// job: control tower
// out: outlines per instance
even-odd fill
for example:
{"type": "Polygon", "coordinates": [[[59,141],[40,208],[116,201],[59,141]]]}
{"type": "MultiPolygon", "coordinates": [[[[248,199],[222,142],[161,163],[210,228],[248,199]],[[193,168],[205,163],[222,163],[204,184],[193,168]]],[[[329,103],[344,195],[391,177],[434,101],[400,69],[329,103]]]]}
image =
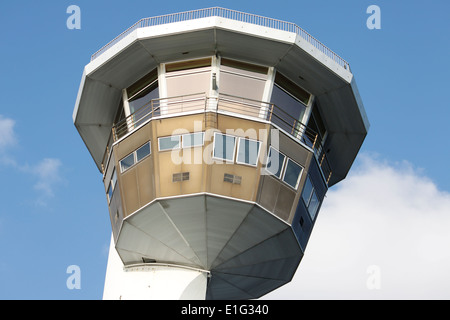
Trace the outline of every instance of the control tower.
{"type": "Polygon", "coordinates": [[[84,69],[73,115],[74,123],[101,174],[111,222],[112,234],[103,299],[255,299],[290,282],[302,258],[327,190],[346,177],[368,132],[369,124],[349,64],[320,42],[295,24],[226,9],[216,7],[142,19],[95,53],[84,69]]]}

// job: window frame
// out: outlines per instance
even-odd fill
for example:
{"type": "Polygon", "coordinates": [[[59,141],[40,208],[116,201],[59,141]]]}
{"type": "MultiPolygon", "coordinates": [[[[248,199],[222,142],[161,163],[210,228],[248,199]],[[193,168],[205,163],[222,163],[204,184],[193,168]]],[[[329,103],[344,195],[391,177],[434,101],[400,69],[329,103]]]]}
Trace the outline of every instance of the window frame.
{"type": "Polygon", "coordinates": [[[154,67],[154,69],[125,89],[124,90],[126,97],[126,104],[129,112],[134,115],[137,111],[144,107],[148,104],[153,100],[157,100],[160,98],[159,85],[159,76],[158,69],[154,67]],[[157,94],[157,98],[151,99],[136,107],[134,106],[134,102],[148,96],[149,94],[156,92],[157,94]],[[146,91],[149,89],[148,93],[146,91]]]}
{"type": "Polygon", "coordinates": [[[313,185],[311,180],[309,176],[310,175],[308,175],[305,181],[303,188],[301,197],[306,207],[308,208],[311,198],[312,194],[314,190],[314,185],[313,185]],[[309,193],[307,200],[306,201],[304,195],[306,195],[305,191],[307,190],[305,189],[308,183],[311,185],[311,190],[309,193]]]}
{"type": "Polygon", "coordinates": [[[314,221],[315,218],[317,213],[320,206],[320,201],[317,195],[315,188],[314,187],[310,198],[310,200],[307,209],[310,216],[313,221],[314,221]],[[314,202],[313,211],[315,212],[311,212],[311,207],[313,196],[318,201],[314,202]]]}
{"type": "Polygon", "coordinates": [[[122,158],[119,162],[120,171],[122,174],[124,173],[151,155],[151,141],[148,141],[126,156],[122,158]],[[138,160],[137,151],[144,147],[144,146],[149,145],[149,154],[145,155],[145,156],[138,160]],[[131,156],[133,156],[133,164],[124,169],[123,165],[122,164],[123,160],[131,156]]]}
{"type": "Polygon", "coordinates": [[[111,178],[108,184],[107,194],[108,200],[108,204],[110,204],[114,195],[115,190],[117,183],[117,173],[115,168],[113,168],[113,172],[111,176],[111,178]],[[110,193],[111,190],[111,195],[110,193]]]}
{"type": "Polygon", "coordinates": [[[148,142],[144,144],[143,145],[136,149],[135,154],[136,152],[136,164],[140,162],[141,161],[142,161],[146,158],[151,155],[151,144],[152,143],[148,142]],[[138,155],[138,151],[145,147],[146,146],[148,145],[149,147],[149,153],[145,155],[141,158],[139,159],[138,155]]]}
{"type": "Polygon", "coordinates": [[[219,132],[214,132],[213,150],[212,155],[212,159],[224,161],[227,163],[234,163],[236,155],[236,140],[238,140],[238,137],[232,135],[226,134],[219,132]],[[216,157],[215,153],[216,147],[216,143],[217,139],[216,137],[217,135],[226,136],[230,137],[234,139],[233,152],[232,158],[231,160],[224,158],[216,157]]]}
{"type": "Polygon", "coordinates": [[[312,221],[314,221],[315,218],[319,209],[321,202],[317,195],[317,193],[314,185],[309,175],[308,175],[305,182],[302,193],[301,197],[304,204],[312,221]],[[305,188],[305,187],[308,182],[311,186],[311,190],[308,196],[308,198],[306,202],[305,200],[304,193],[306,189],[305,188]],[[315,197],[317,201],[317,206],[316,204],[313,208],[314,210],[313,214],[310,209],[311,207],[311,202],[313,198],[314,197],[315,197]]]}
{"type": "Polygon", "coordinates": [[[119,165],[121,170],[121,173],[123,173],[130,169],[131,168],[136,164],[136,159],[134,154],[135,152],[134,150],[133,152],[124,157],[119,161],[119,165]],[[122,164],[124,160],[130,157],[131,155],[133,159],[133,163],[132,164],[125,168],[124,168],[123,164],[122,164]]]}
{"type": "Polygon", "coordinates": [[[181,137],[183,135],[171,135],[173,136],[158,137],[158,151],[161,152],[176,150],[181,149],[182,140],[181,137]],[[160,145],[161,139],[173,139],[174,137],[178,137],[178,146],[166,149],[161,149],[161,143],[160,145]]]}
{"type": "Polygon", "coordinates": [[[262,143],[261,141],[253,139],[242,137],[238,137],[238,141],[236,149],[236,164],[246,165],[254,167],[257,167],[258,165],[258,161],[260,154],[262,143]],[[239,155],[239,151],[241,140],[247,140],[252,142],[256,142],[258,146],[257,154],[256,155],[255,164],[238,161],[239,155]]]}
{"type": "Polygon", "coordinates": [[[280,180],[283,174],[285,163],[287,160],[285,159],[289,158],[283,153],[277,149],[271,146],[269,146],[269,150],[267,156],[265,168],[265,170],[273,176],[280,180]],[[271,151],[271,149],[277,152],[278,154],[283,156],[283,160],[281,164],[280,175],[281,176],[278,176],[274,173],[268,170],[267,167],[267,163],[269,159],[269,155],[271,151]]]}
{"type": "MultiPolygon", "coordinates": [[[[191,148],[200,147],[204,146],[205,138],[205,132],[195,132],[191,133],[183,134],[181,138],[181,147],[184,149],[191,148]],[[188,136],[193,136],[197,134],[201,134],[202,138],[201,140],[201,144],[198,145],[194,144],[189,146],[185,146],[185,137],[188,136]]],[[[194,138],[193,140],[195,140],[194,138]]]]}
{"type": "Polygon", "coordinates": [[[282,181],[287,185],[294,189],[294,190],[298,190],[298,189],[303,171],[304,169],[305,168],[292,159],[288,157],[287,158],[284,164],[283,177],[281,180],[282,181]],[[297,180],[296,185],[295,187],[285,181],[285,176],[286,174],[289,161],[290,161],[299,167],[300,167],[300,172],[299,172],[297,180]]]}

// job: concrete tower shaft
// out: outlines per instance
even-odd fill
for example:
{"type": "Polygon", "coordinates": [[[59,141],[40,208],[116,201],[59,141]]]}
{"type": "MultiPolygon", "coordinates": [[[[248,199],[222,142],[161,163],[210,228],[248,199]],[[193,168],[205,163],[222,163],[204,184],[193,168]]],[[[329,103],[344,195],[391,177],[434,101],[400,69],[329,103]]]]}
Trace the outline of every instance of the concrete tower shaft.
{"type": "Polygon", "coordinates": [[[257,298],[283,285],[291,280],[301,260],[322,202],[329,187],[345,178],[367,134],[369,125],[348,63],[294,24],[220,8],[211,8],[141,20],[92,56],[91,62],[85,67],[73,116],[74,122],[103,177],[113,232],[104,298],[136,297],[155,298],[162,279],[175,276],[187,279],[172,298],[241,299],[257,298]],[[144,286],[137,291],[135,285],[150,282],[155,285],[144,286]],[[160,275],[155,278],[149,277],[149,271],[160,275]]]}

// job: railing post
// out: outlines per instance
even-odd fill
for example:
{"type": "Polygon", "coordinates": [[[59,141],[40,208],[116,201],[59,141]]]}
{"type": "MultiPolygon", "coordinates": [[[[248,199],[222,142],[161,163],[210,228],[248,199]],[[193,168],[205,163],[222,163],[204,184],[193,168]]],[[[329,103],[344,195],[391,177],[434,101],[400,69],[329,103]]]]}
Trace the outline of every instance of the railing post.
{"type": "Polygon", "coordinates": [[[327,184],[328,184],[330,180],[332,175],[332,172],[331,169],[327,180],[327,184]]]}
{"type": "Polygon", "coordinates": [[[312,148],[314,150],[317,140],[318,136],[318,134],[316,133],[312,148]]]}
{"type": "Polygon", "coordinates": [[[271,122],[272,114],[273,114],[274,104],[273,105],[272,103],[269,117],[269,121],[271,122]]]}
{"type": "Polygon", "coordinates": [[[116,135],[116,131],[115,124],[113,124],[112,129],[112,133],[114,141],[114,142],[118,140],[117,136],[116,135]]]}
{"type": "Polygon", "coordinates": [[[322,166],[323,161],[325,157],[325,151],[322,155],[321,161],[320,162],[320,166],[322,166]]]}
{"type": "Polygon", "coordinates": [[[294,121],[291,132],[291,135],[294,135],[294,132],[297,121],[295,118],[294,121]]]}

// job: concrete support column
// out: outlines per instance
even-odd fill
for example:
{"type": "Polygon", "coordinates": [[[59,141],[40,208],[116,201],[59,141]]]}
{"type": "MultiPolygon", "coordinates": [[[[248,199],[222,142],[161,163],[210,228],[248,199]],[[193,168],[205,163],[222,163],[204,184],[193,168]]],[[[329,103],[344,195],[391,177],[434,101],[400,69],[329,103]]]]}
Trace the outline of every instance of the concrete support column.
{"type": "Polygon", "coordinates": [[[147,263],[124,267],[122,262],[114,247],[114,243],[112,239],[109,255],[103,296],[103,300],[205,300],[206,294],[208,272],[203,270],[175,265],[147,263]]]}

